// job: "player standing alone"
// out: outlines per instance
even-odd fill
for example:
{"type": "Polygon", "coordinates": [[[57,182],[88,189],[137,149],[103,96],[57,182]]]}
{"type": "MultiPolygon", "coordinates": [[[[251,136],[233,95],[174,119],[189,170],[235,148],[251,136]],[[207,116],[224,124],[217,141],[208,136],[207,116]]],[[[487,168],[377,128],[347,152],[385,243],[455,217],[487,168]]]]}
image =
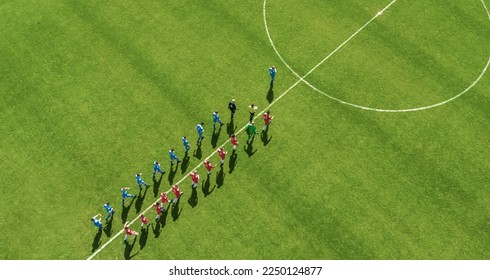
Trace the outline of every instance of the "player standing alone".
{"type": "Polygon", "coordinates": [[[270,86],[272,87],[274,82],[277,71],[276,67],[275,66],[271,66],[269,69],[270,79],[271,77],[270,86]]]}

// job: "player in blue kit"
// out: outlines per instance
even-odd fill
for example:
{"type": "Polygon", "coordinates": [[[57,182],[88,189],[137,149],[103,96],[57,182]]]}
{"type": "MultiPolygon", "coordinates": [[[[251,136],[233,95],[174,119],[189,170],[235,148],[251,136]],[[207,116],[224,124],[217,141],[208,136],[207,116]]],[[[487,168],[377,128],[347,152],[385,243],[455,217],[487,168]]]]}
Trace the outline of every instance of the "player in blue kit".
{"type": "Polygon", "coordinates": [[[174,149],[173,148],[169,150],[170,164],[172,165],[174,164],[174,160],[176,160],[178,164],[180,161],[175,153],[174,149]]]}
{"type": "Polygon", "coordinates": [[[99,214],[95,215],[95,216],[91,218],[91,220],[94,226],[96,226],[99,230],[100,231],[103,227],[103,225],[101,220],[101,216],[102,215],[99,214]]]}
{"type": "Polygon", "coordinates": [[[203,134],[204,133],[204,129],[203,127],[204,123],[202,122],[196,126],[196,130],[197,130],[199,136],[197,142],[198,146],[200,142],[204,137],[203,134]]]}
{"type": "Polygon", "coordinates": [[[166,171],[162,171],[160,165],[158,161],[155,161],[153,167],[154,171],[153,172],[153,178],[154,180],[157,172],[158,172],[163,175],[165,172],[166,171]]]}
{"type": "Polygon", "coordinates": [[[142,188],[142,185],[145,185],[146,187],[150,187],[148,186],[150,185],[143,181],[143,179],[141,177],[142,173],[137,173],[136,175],[135,173],[135,178],[141,192],[142,188]]]}
{"type": "Polygon", "coordinates": [[[272,87],[274,82],[277,71],[276,67],[274,66],[273,66],[269,68],[270,78],[271,76],[270,86],[272,87]]]}
{"type": "Polygon", "coordinates": [[[124,207],[126,197],[127,198],[134,198],[137,196],[128,193],[128,190],[131,188],[126,187],[125,188],[121,188],[122,200],[122,206],[124,207]]]}
{"type": "Polygon", "coordinates": [[[111,218],[112,218],[115,212],[115,211],[112,206],[111,206],[109,202],[106,202],[103,206],[107,213],[107,215],[105,219],[105,221],[108,221],[110,217],[111,218]]]}
{"type": "Polygon", "coordinates": [[[190,149],[190,145],[188,140],[185,135],[184,137],[183,135],[182,139],[183,145],[185,149],[185,153],[187,154],[190,149]]]}
{"type": "Polygon", "coordinates": [[[223,123],[220,119],[218,112],[219,111],[215,111],[214,113],[213,111],[213,128],[216,128],[216,123],[220,123],[220,125],[223,125],[223,123]]]}

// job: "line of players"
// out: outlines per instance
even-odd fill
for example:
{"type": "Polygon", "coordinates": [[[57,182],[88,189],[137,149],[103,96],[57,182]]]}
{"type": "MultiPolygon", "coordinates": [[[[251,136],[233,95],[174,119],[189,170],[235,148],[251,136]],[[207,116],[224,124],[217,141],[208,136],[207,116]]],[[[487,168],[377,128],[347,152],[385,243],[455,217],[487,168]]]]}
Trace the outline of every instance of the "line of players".
{"type": "MultiPolygon", "coordinates": [[[[160,201],[153,204],[156,214],[155,221],[158,221],[163,212],[166,211],[165,205],[172,203],[177,203],[184,192],[180,190],[178,184],[174,184],[171,188],[174,197],[173,201],[169,199],[166,192],[160,193],[160,201]]],[[[249,115],[249,122],[245,129],[248,135],[247,144],[252,141],[256,133],[254,118],[258,108],[256,105],[252,104],[248,107],[249,115]]],[[[105,218],[106,223],[113,218],[115,211],[111,204],[107,201],[103,206],[107,214],[105,218]]],[[[129,222],[126,222],[123,228],[125,232],[124,242],[126,242],[129,236],[138,236],[139,233],[129,227],[129,222]]],[[[198,134],[197,145],[200,146],[204,136],[204,121],[196,125],[196,130],[198,134]]],[[[91,218],[92,223],[100,232],[103,227],[102,218],[102,214],[98,214],[91,218]]],[[[197,189],[200,177],[196,169],[188,174],[192,181],[192,188],[197,189]]],[[[124,209],[125,201],[128,197],[133,199],[137,196],[129,193],[129,187],[121,187],[122,203],[124,209]]],[[[269,110],[262,115],[264,124],[262,131],[266,131],[273,118],[269,110]]],[[[150,185],[141,178],[142,173],[138,173],[134,175],[140,191],[140,194],[144,185],[147,189],[150,185]]],[[[162,176],[166,173],[162,170],[159,162],[155,161],[153,165],[153,181],[158,173],[162,176]]],[[[181,162],[177,156],[174,148],[169,150],[170,163],[172,167],[175,162],[181,162]]],[[[218,111],[213,111],[213,126],[216,130],[216,124],[223,125],[219,115],[218,111]]],[[[223,166],[227,153],[222,146],[217,151],[220,158],[220,164],[223,166]]],[[[233,120],[237,107],[233,98],[228,105],[231,115],[231,119],[233,120]]],[[[205,160],[203,164],[207,171],[207,175],[211,174],[212,170],[217,165],[213,165],[209,160],[205,160]]],[[[186,156],[191,148],[187,137],[183,135],[182,140],[186,156]]],[[[140,214],[139,218],[141,222],[141,227],[148,226],[151,222],[144,214],[140,214]]],[[[234,133],[230,137],[233,152],[234,154],[239,143],[234,133]]],[[[277,71],[274,65],[269,70],[271,78],[270,86],[272,87],[275,77],[277,71]]]]}

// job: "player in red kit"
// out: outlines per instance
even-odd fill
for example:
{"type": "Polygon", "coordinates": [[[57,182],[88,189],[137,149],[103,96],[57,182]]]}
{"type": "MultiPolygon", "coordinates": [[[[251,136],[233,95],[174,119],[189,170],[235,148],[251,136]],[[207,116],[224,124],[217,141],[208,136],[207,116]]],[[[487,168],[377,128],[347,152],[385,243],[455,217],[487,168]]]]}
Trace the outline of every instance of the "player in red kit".
{"type": "Polygon", "coordinates": [[[139,217],[140,221],[142,222],[141,227],[142,228],[144,226],[148,226],[150,223],[149,219],[142,214],[139,217]]]}
{"type": "Polygon", "coordinates": [[[230,140],[233,146],[233,154],[236,150],[237,146],[239,143],[237,139],[235,134],[232,134],[230,140]]]}
{"type": "Polygon", "coordinates": [[[264,113],[262,117],[264,121],[264,125],[262,129],[262,131],[267,131],[265,130],[269,128],[268,127],[274,117],[270,115],[270,111],[269,110],[265,113],[264,113]]]}
{"type": "Polygon", "coordinates": [[[197,171],[194,171],[188,175],[191,177],[192,181],[192,188],[197,188],[198,186],[199,178],[199,174],[198,176],[197,171]]]}
{"type": "Polygon", "coordinates": [[[169,203],[169,200],[166,193],[164,192],[163,191],[160,195],[162,206],[163,208],[164,206],[165,203],[169,203]]]}
{"type": "Polygon", "coordinates": [[[157,202],[153,205],[154,207],[156,212],[156,216],[155,220],[158,221],[161,215],[164,211],[164,208],[160,205],[161,204],[157,202]]]}
{"type": "Polygon", "coordinates": [[[224,164],[226,155],[227,153],[223,148],[219,148],[217,151],[219,155],[220,159],[220,163],[221,165],[224,164]]]}
{"type": "Polygon", "coordinates": [[[175,197],[173,202],[176,203],[180,198],[183,193],[179,188],[178,185],[173,185],[172,188],[171,187],[173,194],[174,192],[175,197]]]}
{"type": "Polygon", "coordinates": [[[204,165],[207,171],[208,176],[210,174],[211,174],[212,167],[213,168],[216,166],[213,166],[209,160],[207,160],[203,162],[204,165]]]}
{"type": "Polygon", "coordinates": [[[128,223],[130,222],[126,222],[124,226],[125,235],[124,242],[126,242],[129,236],[138,236],[139,233],[129,228],[128,223]]]}

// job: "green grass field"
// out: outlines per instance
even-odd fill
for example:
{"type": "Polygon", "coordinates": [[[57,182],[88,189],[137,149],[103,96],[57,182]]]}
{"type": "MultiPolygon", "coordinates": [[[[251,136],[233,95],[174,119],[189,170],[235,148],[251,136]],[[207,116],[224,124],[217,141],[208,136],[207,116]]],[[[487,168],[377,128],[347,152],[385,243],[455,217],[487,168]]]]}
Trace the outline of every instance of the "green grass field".
{"type": "MultiPolygon", "coordinates": [[[[125,220],[131,221],[155,201],[158,194],[183,178],[228,139],[230,132],[239,130],[249,121],[246,106],[254,102],[262,112],[268,105],[275,118],[265,139],[258,134],[250,148],[245,146],[246,133],[238,133],[240,144],[234,164],[228,159],[221,172],[217,167],[207,181],[203,167],[198,168],[203,183],[192,197],[190,177],[179,184],[185,193],[178,207],[169,209],[164,222],[125,244],[121,234],[97,254],[94,259],[190,260],[305,259],[490,259],[490,129],[490,75],[484,72],[490,56],[490,23],[488,11],[481,0],[396,1],[305,78],[322,93],[301,82],[292,88],[298,79],[273,50],[264,26],[263,1],[188,0],[136,1],[5,1],[0,3],[0,126],[1,202],[0,225],[4,232],[0,260],[85,260],[120,231],[125,220]],[[143,179],[152,185],[123,212],[119,188],[127,186],[137,193],[134,173],[143,172],[143,179]],[[106,216],[102,205],[109,200],[117,212],[111,225],[99,234],[89,219],[98,212],[106,216]],[[391,113],[361,109],[335,101],[325,95],[364,107],[399,110],[439,104],[461,93],[477,80],[474,86],[461,96],[441,106],[413,112],[391,113]],[[189,160],[171,173],[167,151],[174,146],[181,159],[185,153],[180,138],[187,134],[192,148],[189,160]],[[152,162],[158,159],[167,172],[160,181],[152,182],[152,162]],[[213,138],[211,113],[218,109],[225,124],[213,138]],[[205,137],[201,149],[197,151],[195,125],[205,121],[205,137]],[[234,97],[239,108],[232,126],[226,104],[234,97]],[[278,72],[274,88],[270,91],[268,68],[276,64],[278,72]]],[[[279,54],[299,76],[305,75],[392,1],[388,0],[267,0],[266,10],[268,30],[279,54]]],[[[138,220],[131,227],[140,231],[138,220]]],[[[264,122],[257,120],[258,131],[264,122]]],[[[231,153],[230,143],[223,146],[231,153]]],[[[153,208],[147,214],[153,220],[153,208]]]]}

